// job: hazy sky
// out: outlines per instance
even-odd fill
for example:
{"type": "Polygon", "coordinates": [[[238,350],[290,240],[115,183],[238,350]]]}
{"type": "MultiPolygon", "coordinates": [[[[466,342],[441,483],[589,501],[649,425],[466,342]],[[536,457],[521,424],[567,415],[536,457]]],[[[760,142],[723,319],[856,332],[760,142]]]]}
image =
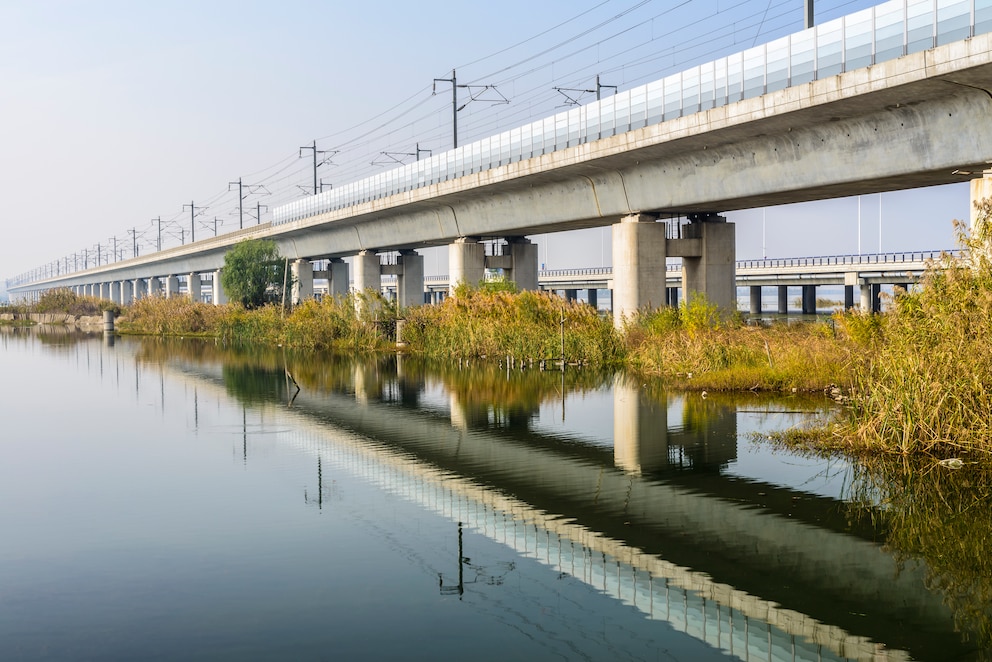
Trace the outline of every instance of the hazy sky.
{"type": "MultiPolygon", "coordinates": [[[[217,217],[221,232],[238,228],[237,197],[227,186],[238,179],[266,186],[244,203],[253,214],[300,196],[312,183],[312,160],[298,148],[315,140],[329,162],[318,169],[325,183],[344,183],[376,172],[382,163],[420,148],[444,151],[451,141],[450,87],[442,82],[432,96],[433,78],[448,78],[456,66],[459,84],[497,84],[496,90],[460,90],[464,102],[470,91],[480,97],[458,114],[461,144],[561,111],[567,98],[552,88],[590,89],[599,73],[603,83],[625,89],[802,28],[802,0],[541,0],[378,2],[231,1],[151,2],[89,0],[85,2],[0,0],[0,193],[4,202],[0,251],[0,280],[72,254],[106,252],[116,236],[118,251],[130,256],[133,229],[145,255],[159,240],[153,218],[162,217],[165,247],[190,237],[189,203],[195,201],[197,237],[211,235],[217,217]]],[[[735,213],[739,258],[854,253],[858,247],[858,200],[848,199],[735,213]]],[[[951,219],[968,216],[968,187],[964,184],[881,196],[881,247],[886,251],[952,248],[951,219]]],[[[609,264],[609,231],[593,230],[540,240],[540,258],[550,269],[609,264]]],[[[861,198],[861,247],[866,253],[879,248],[879,195],[861,198]]],[[[875,4],[869,0],[817,0],[818,23],[875,4]]],[[[427,258],[427,273],[446,273],[446,254],[437,250],[427,258]]],[[[594,98],[590,93],[566,92],[586,103],[594,98]]]]}

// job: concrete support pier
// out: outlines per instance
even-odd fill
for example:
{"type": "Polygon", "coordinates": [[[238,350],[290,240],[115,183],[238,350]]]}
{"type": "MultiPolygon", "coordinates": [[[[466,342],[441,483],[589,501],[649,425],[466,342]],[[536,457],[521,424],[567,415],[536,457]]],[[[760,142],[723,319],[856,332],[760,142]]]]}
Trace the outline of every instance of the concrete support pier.
{"type": "Polygon", "coordinates": [[[202,285],[201,278],[199,273],[194,272],[187,275],[187,293],[190,299],[194,302],[198,302],[202,301],[202,285]]]}
{"type": "Polygon", "coordinates": [[[515,283],[519,290],[535,291],[539,290],[538,271],[539,263],[538,246],[525,237],[512,237],[508,239],[507,249],[512,261],[508,276],[511,281],[515,283]]]}
{"type": "Polygon", "coordinates": [[[613,313],[614,325],[618,328],[622,327],[625,318],[632,316],[642,307],[659,307],[665,303],[666,271],[666,224],[656,222],[654,217],[642,214],[635,214],[624,218],[612,227],[613,263],[613,313]]]}
{"type": "Polygon", "coordinates": [[[340,258],[330,259],[328,266],[328,294],[334,297],[342,297],[347,295],[350,286],[349,277],[349,265],[340,258]]]}
{"type": "Polygon", "coordinates": [[[587,298],[588,304],[594,308],[594,309],[598,309],[598,290],[590,288],[587,293],[587,298]]]}
{"type": "Polygon", "coordinates": [[[157,277],[150,277],[148,280],[148,294],[150,297],[159,296],[161,295],[161,280],[157,277]]]}
{"type": "Polygon", "coordinates": [[[121,283],[118,281],[112,281],[109,285],[109,299],[115,303],[122,304],[121,297],[121,283]]]}
{"type": "Polygon", "coordinates": [[[816,286],[812,285],[802,285],[802,313],[807,315],[816,313],[816,286]]]}
{"type": "Polygon", "coordinates": [[[305,259],[301,258],[294,261],[291,266],[292,285],[290,301],[293,306],[298,305],[302,300],[313,298],[313,268],[311,263],[305,259]]]}
{"type": "Polygon", "coordinates": [[[169,275],[165,280],[165,294],[166,298],[170,298],[178,296],[180,292],[179,281],[178,277],[174,275],[169,275]]]}
{"type": "Polygon", "coordinates": [[[788,286],[785,285],[777,286],[777,312],[785,316],[788,312],[788,286]]]}
{"type": "Polygon", "coordinates": [[[855,305],[854,292],[854,285],[844,285],[844,310],[849,310],[853,309],[855,305]]]}
{"type": "MultiPolygon", "coordinates": [[[[736,310],[736,265],[735,228],[734,224],[726,222],[726,218],[712,213],[694,219],[687,225],[683,227],[683,240],[698,240],[697,256],[687,255],[683,257],[683,294],[688,299],[694,293],[700,292],[705,294],[709,302],[723,311],[730,313],[736,310]]],[[[663,270],[661,277],[663,283],[665,274],[663,270]]]]}
{"type": "Polygon", "coordinates": [[[357,293],[361,294],[370,289],[377,293],[381,293],[381,267],[379,255],[375,251],[363,250],[354,257],[354,288],[357,293]]]}
{"type": "Polygon", "coordinates": [[[123,307],[131,304],[133,300],[133,283],[129,280],[122,280],[119,285],[120,289],[120,303],[123,307]]]}
{"type": "Polygon", "coordinates": [[[213,304],[219,306],[227,303],[228,299],[224,291],[221,278],[222,270],[219,269],[214,271],[212,277],[212,300],[213,304]]]}
{"type": "Polygon", "coordinates": [[[403,308],[424,305],[424,257],[413,250],[402,250],[397,260],[398,273],[397,278],[397,297],[399,306],[403,308]]]}
{"type": "Polygon", "coordinates": [[[749,303],[749,311],[751,315],[760,315],[762,312],[762,303],[761,299],[762,291],[762,286],[750,286],[749,291],[750,298],[749,303]]]}
{"type": "Polygon", "coordinates": [[[145,298],[147,295],[146,284],[144,279],[138,278],[133,280],[132,287],[133,299],[136,301],[145,298]]]}
{"type": "Polygon", "coordinates": [[[461,237],[449,246],[449,293],[453,295],[458,285],[462,283],[475,287],[483,280],[485,273],[485,246],[476,239],[471,237],[461,237]]]}
{"type": "Polygon", "coordinates": [[[859,286],[860,294],[860,308],[861,312],[866,313],[872,312],[871,289],[871,284],[864,283],[859,286]]]}

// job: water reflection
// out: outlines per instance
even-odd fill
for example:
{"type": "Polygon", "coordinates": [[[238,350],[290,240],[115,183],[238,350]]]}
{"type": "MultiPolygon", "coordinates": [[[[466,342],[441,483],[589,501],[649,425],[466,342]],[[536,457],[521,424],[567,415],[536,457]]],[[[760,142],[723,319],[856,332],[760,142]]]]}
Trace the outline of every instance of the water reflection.
{"type": "Polygon", "coordinates": [[[241,405],[238,455],[248,465],[250,436],[278,428],[278,441],[312,458],[316,487],[302,488],[303,502],[323,512],[336,497],[333,471],[344,470],[451,521],[445,559],[437,569],[436,592],[461,597],[473,587],[497,590],[519,571],[514,557],[536,560],[560,578],[571,578],[725,653],[746,659],[948,659],[967,655],[988,644],[991,566],[982,554],[989,538],[987,475],[963,470],[952,475],[878,467],[852,470],[844,489],[833,494],[778,480],[774,472],[744,471],[741,466],[756,452],[743,438],[751,411],[787,418],[810,405],[799,399],[742,399],[666,393],[619,376],[579,370],[566,373],[432,365],[403,355],[361,360],[352,357],[301,355],[279,350],[245,351],[202,342],[123,341],[111,349],[94,342],[78,349],[87,371],[96,371],[105,359],[113,379],[123,383],[133,362],[135,397],[153,375],[161,392],[159,407],[186,408],[198,429],[201,399],[233,398],[241,405]],[[480,558],[466,537],[478,533],[516,552],[510,558],[480,558]],[[185,402],[166,401],[165,381],[183,380],[189,393],[185,402]],[[893,554],[881,547],[886,535],[893,554]],[[964,642],[955,627],[970,633],[964,642]]]}
{"type": "MultiPolygon", "coordinates": [[[[738,411],[729,399],[660,394],[621,377],[578,371],[561,373],[432,367],[409,357],[385,357],[368,362],[340,356],[304,360],[289,353],[273,352],[254,358],[213,345],[193,349],[199,362],[182,361],[184,370],[220,384],[247,403],[287,403],[286,371],[303,387],[292,408],[301,418],[294,438],[306,448],[518,551],[580,580],[729,653],[763,657],[801,651],[798,658],[874,658],[884,641],[888,659],[898,658],[897,648],[925,657],[958,644],[948,610],[934,594],[923,589],[923,568],[911,563],[900,568],[874,541],[875,529],[853,521],[844,502],[722,474],[738,458],[738,411]],[[544,435],[536,426],[543,403],[573,398],[588,391],[607,392],[612,400],[613,437],[611,445],[591,443],[578,431],[544,435]],[[357,433],[363,441],[331,443],[328,427],[357,433]]],[[[453,574],[439,578],[443,590],[464,586],[466,564],[460,560],[453,574]]],[[[166,352],[174,366],[177,358],[160,346],[150,345],[142,353],[166,352]]]]}

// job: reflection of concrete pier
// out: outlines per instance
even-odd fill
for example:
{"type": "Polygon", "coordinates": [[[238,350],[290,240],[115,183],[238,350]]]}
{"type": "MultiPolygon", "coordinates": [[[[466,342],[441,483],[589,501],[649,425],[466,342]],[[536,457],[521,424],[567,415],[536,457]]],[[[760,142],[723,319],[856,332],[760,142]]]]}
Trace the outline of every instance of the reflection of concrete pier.
{"type": "MultiPolygon", "coordinates": [[[[364,405],[356,407],[356,398],[346,394],[302,392],[292,409],[296,442],[320,454],[359,453],[366,471],[387,471],[393,480],[434,481],[420,491],[447,490],[465,503],[457,517],[502,542],[504,534],[484,527],[502,517],[512,524],[513,535],[557,541],[552,548],[526,545],[522,551],[538,557],[544,548],[545,563],[575,575],[658,618],[662,614],[680,628],[728,651],[767,658],[769,651],[736,630],[743,622],[787,660],[808,641],[830,647],[837,656],[872,659],[879,651],[863,637],[930,653],[958,644],[948,613],[937,597],[925,589],[920,568],[898,570],[892,557],[873,542],[818,525],[815,516],[801,521],[740,498],[737,483],[709,471],[706,491],[652,473],[679,453],[696,458],[693,463],[724,462],[735,453],[736,418],[733,410],[716,408],[716,419],[694,414],[695,401],[687,406],[683,428],[669,429],[664,405],[643,398],[637,389],[620,384],[615,399],[618,432],[617,447],[612,456],[577,444],[545,439],[534,431],[491,426],[465,426],[434,413],[401,407],[385,387],[377,395],[365,373],[364,405]],[[359,438],[334,433],[341,427],[358,434],[359,438]],[[362,438],[376,439],[374,449],[362,438]],[[654,590],[664,586],[664,597],[654,590]]],[[[388,384],[392,378],[379,371],[378,384],[388,384]]]]}
{"type": "Polygon", "coordinates": [[[675,460],[679,466],[721,466],[736,458],[737,430],[736,411],[725,406],[711,405],[698,396],[693,396],[694,400],[684,400],[683,425],[681,429],[669,430],[667,403],[648,396],[638,382],[619,376],[614,381],[614,462],[616,467],[638,474],[647,474],[665,469],[675,460]]]}

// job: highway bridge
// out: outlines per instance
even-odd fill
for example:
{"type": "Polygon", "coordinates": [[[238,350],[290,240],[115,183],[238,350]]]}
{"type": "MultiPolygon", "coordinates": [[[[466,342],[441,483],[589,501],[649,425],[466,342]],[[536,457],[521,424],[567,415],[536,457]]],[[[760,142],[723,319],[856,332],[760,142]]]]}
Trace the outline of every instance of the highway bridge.
{"type": "Polygon", "coordinates": [[[417,248],[447,245],[449,284],[479,281],[487,269],[500,269],[523,289],[538,288],[537,251],[527,235],[608,225],[612,227],[613,315],[618,322],[634,310],[666,302],[667,257],[682,257],[682,293],[701,292],[724,309],[735,306],[735,229],[721,214],[733,210],[968,181],[976,199],[992,188],[982,176],[992,160],[992,10],[983,1],[927,2],[891,1],[530,124],[273,210],[276,222],[144,256],[67,273],[58,262],[12,280],[7,288],[14,297],[30,297],[55,286],[91,286],[122,302],[171,288],[178,276],[187,276],[194,296],[205,273],[214,274],[223,266],[224,252],[246,237],[273,239],[293,263],[297,299],[312,295],[313,261],[328,260],[331,292],[381,287],[383,275],[395,275],[400,304],[420,304],[424,289],[424,262],[417,248]],[[502,241],[498,254],[486,255],[485,239],[502,241]],[[383,264],[381,255],[398,252],[393,264],[383,264]]]}

